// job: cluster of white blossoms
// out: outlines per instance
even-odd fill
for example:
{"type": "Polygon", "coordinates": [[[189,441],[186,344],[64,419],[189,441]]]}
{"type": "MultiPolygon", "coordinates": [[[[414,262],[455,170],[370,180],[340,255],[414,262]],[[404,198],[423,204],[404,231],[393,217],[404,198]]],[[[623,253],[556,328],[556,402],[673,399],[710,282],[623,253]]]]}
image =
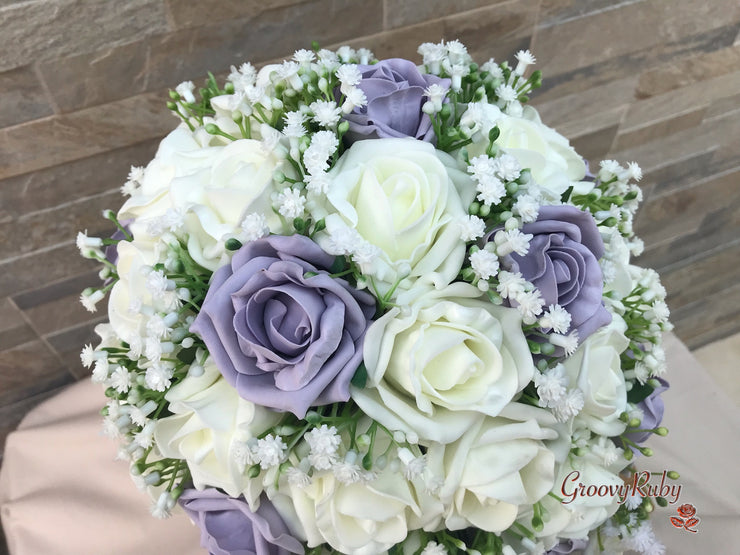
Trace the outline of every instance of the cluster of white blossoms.
{"type": "Polygon", "coordinates": [[[118,213],[104,213],[118,231],[109,239],[77,235],[81,256],[101,262],[103,286],[82,292],[82,305],[94,311],[107,294],[109,323],[99,325],[100,345],[84,347],[80,359],[105,390],[104,431],[121,442],[119,457],[127,461],[136,484],[153,494],[152,514],[167,517],[181,496],[220,495],[245,505],[244,515],[275,511],[284,533],[309,553],[418,554],[468,553],[527,554],[587,545],[596,554],[600,536],[612,550],[625,546],[650,554],[661,550],[645,521],[653,500],[621,502],[617,495],[562,504],[562,480],[576,469],[593,485],[620,484],[636,453],[651,454],[635,434],[663,433],[645,406],[662,391],[665,357],[660,337],[670,326],[664,290],[656,273],[630,264],[643,247],[631,228],[640,198],[640,167],[605,160],[593,176],[565,138],[542,123],[526,96],[541,83],[539,71],[524,77],[535,60],[529,51],[519,51],[515,67],[490,60],[478,66],[458,40],[420,45],[421,65],[396,59],[378,61],[368,49],[300,50],[282,64],[233,67],[223,88],[211,77],[199,93],[190,81],[171,91],[168,108],[182,120],[145,168],[133,167],[121,191],[128,198],[118,213]],[[311,387],[318,391],[299,411],[266,401],[274,393],[301,398],[311,387]]]}

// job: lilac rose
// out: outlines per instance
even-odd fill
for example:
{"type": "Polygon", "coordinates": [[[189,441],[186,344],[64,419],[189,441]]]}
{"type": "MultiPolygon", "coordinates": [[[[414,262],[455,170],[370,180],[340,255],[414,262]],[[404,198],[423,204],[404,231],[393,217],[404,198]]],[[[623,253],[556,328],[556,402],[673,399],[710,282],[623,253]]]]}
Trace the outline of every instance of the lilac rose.
{"type": "Polygon", "coordinates": [[[357,86],[363,91],[367,99],[367,105],[358,107],[344,117],[349,124],[349,132],[345,136],[351,143],[361,139],[378,138],[399,138],[410,137],[436,144],[436,139],[430,117],[421,110],[427,99],[424,92],[430,85],[437,84],[449,90],[450,80],[427,74],[422,74],[412,62],[402,59],[387,59],[373,65],[358,65],[362,78],[357,86]]]}
{"type": "Polygon", "coordinates": [[[569,205],[541,206],[537,221],[523,225],[522,232],[533,235],[528,251],[524,256],[513,253],[505,258],[504,265],[508,271],[520,272],[524,278],[533,283],[539,290],[546,305],[559,304],[571,314],[571,325],[569,331],[577,330],[580,343],[597,330],[611,322],[611,316],[602,303],[603,277],[598,260],[604,253],[604,245],[594,219],[589,213],[569,205]]]}
{"type": "Polygon", "coordinates": [[[212,358],[228,383],[235,387],[242,398],[272,409],[292,412],[301,419],[310,407],[349,400],[349,383],[361,362],[364,335],[376,307],[371,294],[353,289],[346,281],[328,275],[335,257],[328,254],[306,236],[268,236],[247,244],[236,252],[230,264],[216,271],[200,311],[190,330],[202,337],[212,358]]]}
{"type": "Polygon", "coordinates": [[[556,545],[546,552],[546,555],[565,555],[573,553],[586,548],[588,544],[587,540],[579,539],[563,539],[556,545]]]}
{"type": "MultiPolygon", "coordinates": [[[[654,429],[659,426],[662,421],[664,412],[664,402],[662,398],[662,394],[669,389],[669,383],[665,380],[661,378],[656,378],[660,384],[644,399],[637,404],[636,407],[642,411],[643,415],[639,429],[654,429]]],[[[626,434],[626,438],[635,443],[640,444],[644,443],[652,434],[651,432],[635,432],[626,434]]],[[[634,454],[639,454],[639,451],[634,447],[630,446],[634,454]]]]}
{"type": "Polygon", "coordinates": [[[212,555],[276,555],[303,554],[305,551],[300,542],[290,534],[285,524],[274,506],[263,496],[256,512],[252,512],[244,499],[230,497],[215,489],[211,488],[200,491],[193,489],[185,490],[179,499],[179,503],[191,519],[201,529],[201,545],[212,555]]]}

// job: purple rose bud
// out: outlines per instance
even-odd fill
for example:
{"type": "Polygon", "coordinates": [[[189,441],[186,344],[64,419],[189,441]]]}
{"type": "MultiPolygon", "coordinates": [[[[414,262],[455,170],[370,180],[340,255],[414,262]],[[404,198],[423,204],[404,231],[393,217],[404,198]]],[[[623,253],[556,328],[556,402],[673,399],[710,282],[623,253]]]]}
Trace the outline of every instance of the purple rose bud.
{"type": "Polygon", "coordinates": [[[527,254],[523,256],[513,253],[506,257],[504,265],[508,271],[521,272],[523,277],[539,289],[546,306],[557,303],[571,314],[571,325],[568,331],[577,330],[580,344],[595,331],[611,322],[611,316],[602,303],[603,279],[598,259],[604,254],[604,245],[594,219],[589,213],[569,205],[541,206],[537,221],[523,225],[522,233],[533,235],[527,254]]]}
{"type": "Polygon", "coordinates": [[[586,548],[588,544],[587,540],[579,539],[563,539],[555,546],[546,552],[546,555],[565,555],[573,553],[578,550],[582,550],[586,548]]]}
{"type": "Polygon", "coordinates": [[[422,111],[422,107],[427,100],[424,93],[425,89],[436,83],[448,90],[451,80],[428,74],[422,74],[412,62],[402,59],[386,59],[374,65],[363,65],[357,66],[363,77],[357,86],[364,92],[367,99],[367,106],[357,107],[344,118],[350,123],[349,131],[345,137],[350,143],[363,139],[376,138],[396,138],[411,137],[436,144],[436,139],[430,117],[422,111]]]}
{"type": "MultiPolygon", "coordinates": [[[[662,397],[662,393],[669,389],[669,383],[665,380],[661,378],[655,378],[661,383],[648,396],[636,405],[643,413],[643,417],[640,425],[640,429],[654,429],[659,426],[663,418],[664,410],[664,403],[662,397]]],[[[628,439],[638,444],[644,443],[652,434],[651,432],[633,432],[625,435],[628,439]]],[[[640,454],[636,448],[631,447],[634,454],[640,454]]]]}
{"type": "Polygon", "coordinates": [[[335,259],[306,236],[289,236],[270,236],[247,244],[234,254],[231,264],[216,270],[200,312],[191,327],[204,341],[217,366],[229,384],[235,387],[242,398],[272,409],[292,412],[301,419],[310,407],[349,400],[349,384],[362,359],[362,348],[365,332],[375,311],[375,300],[370,294],[353,289],[345,280],[332,278],[328,272],[335,259]]]}
{"type": "Polygon", "coordinates": [[[274,555],[303,554],[305,550],[297,539],[290,535],[286,526],[274,506],[263,496],[256,512],[252,512],[243,497],[233,498],[213,488],[200,491],[193,489],[185,490],[178,501],[190,518],[201,529],[201,545],[212,555],[274,555]]]}
{"type": "Polygon", "coordinates": [[[547,551],[545,555],[567,555],[568,553],[572,553],[581,549],[585,549],[588,544],[587,540],[562,540],[554,547],[548,551],[547,551]]]}

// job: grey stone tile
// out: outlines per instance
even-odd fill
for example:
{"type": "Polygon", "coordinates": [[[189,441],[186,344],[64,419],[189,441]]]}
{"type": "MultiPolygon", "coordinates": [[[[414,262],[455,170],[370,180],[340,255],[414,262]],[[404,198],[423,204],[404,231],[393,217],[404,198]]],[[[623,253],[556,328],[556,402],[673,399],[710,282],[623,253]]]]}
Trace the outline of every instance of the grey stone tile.
{"type": "MultiPolygon", "coordinates": [[[[59,165],[40,169],[34,172],[13,177],[0,181],[0,223],[17,219],[29,213],[52,208],[68,202],[72,199],[91,196],[116,188],[124,183],[132,165],[145,166],[155,155],[159,139],[118,149],[110,150],[90,157],[59,165]]],[[[125,199],[121,195],[119,205],[125,199]]]]}
{"type": "Polygon", "coordinates": [[[80,352],[85,344],[97,345],[101,339],[94,333],[94,329],[97,324],[108,320],[104,314],[98,316],[96,319],[70,328],[62,331],[45,336],[46,341],[50,344],[64,364],[69,372],[77,379],[81,379],[90,375],[90,370],[82,366],[80,359],[80,352]]]}
{"type": "Polygon", "coordinates": [[[618,1],[612,0],[542,0],[540,5],[539,22],[539,26],[544,27],[549,27],[612,9],[639,2],[644,2],[647,0],[622,0],[618,1]]]}
{"type": "Polygon", "coordinates": [[[0,351],[37,339],[35,332],[28,324],[22,314],[15,305],[9,298],[0,300],[0,351]]]}
{"type": "Polygon", "coordinates": [[[672,312],[671,319],[675,327],[675,332],[687,345],[691,349],[695,349],[710,342],[727,336],[740,330],[740,322],[737,317],[737,310],[740,305],[740,284],[733,284],[712,295],[699,299],[672,312]]]}
{"type": "Polygon", "coordinates": [[[3,31],[0,37],[0,51],[4,53],[0,61],[0,71],[22,66],[39,61],[54,59],[83,52],[87,52],[135,40],[153,33],[163,32],[168,29],[164,4],[161,0],[132,0],[124,2],[108,2],[104,0],[46,0],[40,1],[16,2],[0,8],[0,19],[3,31]]]}
{"type": "Polygon", "coordinates": [[[665,194],[677,189],[682,188],[702,179],[714,171],[711,161],[719,146],[713,145],[702,151],[691,154],[683,159],[671,161],[665,166],[651,170],[644,177],[644,182],[654,184],[653,192],[657,194],[665,194]]]}
{"type": "Polygon", "coordinates": [[[598,168],[598,162],[606,156],[611,146],[618,128],[616,124],[580,136],[572,140],[571,144],[582,157],[589,161],[591,167],[598,168]]]}
{"type": "Polygon", "coordinates": [[[308,0],[272,0],[268,2],[253,0],[200,0],[196,2],[184,2],[176,0],[165,0],[169,15],[176,29],[187,29],[217,22],[257,17],[261,13],[267,10],[272,9],[294,6],[308,0]]]}
{"type": "MultiPolygon", "coordinates": [[[[625,4],[617,4],[614,8],[585,17],[568,21],[559,25],[538,29],[535,44],[541,67],[548,68],[549,73],[558,74],[604,62],[629,54],[663,49],[667,41],[691,43],[690,37],[726,26],[730,22],[736,22],[740,7],[735,0],[716,0],[712,2],[697,3],[693,0],[656,0],[649,2],[640,2],[625,4]],[[609,45],[605,48],[593,47],[596,45],[609,45]]],[[[735,23],[728,31],[728,47],[738,33],[735,23]]],[[[715,44],[711,51],[720,47],[715,44]]]]}
{"type": "Polygon", "coordinates": [[[102,211],[106,209],[117,209],[122,203],[120,192],[115,190],[103,194],[67,203],[56,208],[32,213],[10,222],[0,223],[0,233],[6,240],[0,243],[0,260],[24,254],[52,246],[66,239],[74,239],[79,231],[89,230],[89,236],[110,236],[115,230],[110,221],[102,217],[102,211]]]}
{"type": "Polygon", "coordinates": [[[73,381],[73,377],[62,365],[56,355],[52,353],[42,341],[37,340],[0,351],[0,407],[59,387],[73,381]]]}
{"type": "MultiPolygon", "coordinates": [[[[637,97],[644,98],[655,96],[696,83],[704,83],[712,79],[737,69],[740,65],[740,45],[734,45],[729,47],[691,57],[674,59],[640,75],[637,90],[637,97]]],[[[707,88],[706,92],[712,94],[712,90],[707,88]]]]}
{"type": "Polygon", "coordinates": [[[629,148],[672,135],[682,130],[694,128],[702,123],[705,114],[707,110],[708,106],[704,105],[680,114],[676,114],[672,117],[658,122],[650,123],[629,129],[620,129],[614,142],[613,149],[618,150],[629,148]]]}
{"type": "Polygon", "coordinates": [[[89,272],[95,270],[98,266],[92,261],[82,259],[73,241],[61,243],[57,246],[0,262],[0,297],[14,295],[26,291],[32,291],[82,272],[89,272]]]}
{"type": "MultiPolygon", "coordinates": [[[[731,45],[737,30],[735,24],[702,31],[675,39],[669,36],[650,48],[633,50],[618,55],[611,49],[600,49],[599,52],[609,50],[609,56],[603,59],[588,53],[594,49],[579,36],[574,37],[568,35],[566,30],[556,26],[557,31],[551,39],[553,44],[543,45],[538,35],[534,40],[533,51],[537,56],[542,49],[558,49],[558,40],[579,45],[584,53],[578,65],[573,64],[570,69],[564,69],[567,64],[560,67],[550,64],[547,59],[538,59],[538,66],[543,72],[543,86],[538,92],[538,98],[545,101],[586,90],[596,86],[607,84],[623,78],[630,77],[663,65],[671,60],[680,59],[706,52],[712,52],[731,45]]],[[[599,44],[608,44],[605,39],[591,38],[599,44]]],[[[577,27],[569,32],[578,33],[577,27]]]]}
{"type": "Polygon", "coordinates": [[[38,79],[30,65],[12,70],[0,73],[0,118],[0,128],[15,125],[27,121],[51,115],[53,111],[48,99],[38,79]]]}
{"type": "Polygon", "coordinates": [[[164,135],[176,126],[176,120],[166,108],[164,94],[150,93],[127,98],[116,102],[90,108],[69,114],[51,117],[0,130],[0,160],[5,161],[0,167],[0,178],[10,177],[95,155],[115,149],[138,144],[164,135]]]}
{"type": "Polygon", "coordinates": [[[674,310],[719,292],[733,284],[740,284],[740,238],[733,243],[707,253],[698,253],[685,264],[665,270],[661,273],[661,280],[668,293],[668,304],[674,310]]]}
{"type": "Polygon", "coordinates": [[[505,2],[507,0],[461,0],[453,2],[445,0],[385,0],[384,5],[386,29],[391,29],[415,24],[429,20],[441,18],[478,8],[488,7],[493,4],[505,2]]]}
{"type": "Polygon", "coordinates": [[[707,215],[719,211],[734,199],[740,199],[740,190],[737,186],[740,173],[733,172],[711,177],[669,194],[651,196],[640,208],[635,223],[635,231],[648,245],[671,240],[697,231],[707,215]]]}
{"type": "Polygon", "coordinates": [[[310,48],[310,37],[315,37],[322,45],[380,31],[382,27],[382,0],[374,0],[358,3],[347,0],[314,0],[309,2],[247,3],[228,2],[186,3],[181,10],[172,6],[173,16],[183,30],[151,36],[117,47],[49,61],[39,66],[61,112],[65,113],[158,89],[173,88],[183,80],[204,81],[208,71],[218,73],[245,61],[260,62],[279,57],[290,57],[296,48],[310,48]],[[301,33],[295,33],[295,21],[301,21],[301,33]],[[212,18],[208,6],[216,15],[212,18]]]}

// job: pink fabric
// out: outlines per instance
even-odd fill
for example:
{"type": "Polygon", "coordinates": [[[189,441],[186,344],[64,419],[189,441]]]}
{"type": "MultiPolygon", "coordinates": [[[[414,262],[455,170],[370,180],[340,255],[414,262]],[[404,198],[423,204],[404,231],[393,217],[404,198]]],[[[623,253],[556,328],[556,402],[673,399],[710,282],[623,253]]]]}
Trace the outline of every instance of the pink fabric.
{"type": "MultiPolygon", "coordinates": [[[[116,442],[100,436],[100,410],[103,400],[101,388],[84,380],[34,409],[8,439],[0,479],[0,502],[3,523],[11,555],[96,555],[112,553],[119,555],[201,555],[205,553],[199,546],[199,532],[181,511],[165,522],[149,516],[149,498],[135,488],[129,477],[125,463],[112,461],[117,447],[116,442]]],[[[667,438],[654,438],[649,442],[655,452],[654,458],[640,458],[640,468],[660,474],[663,470],[678,470],[682,489],[679,503],[655,510],[652,521],[669,555],[721,554],[740,553],[740,440],[740,411],[721,391],[680,342],[670,334],[666,339],[671,389],[665,394],[666,412],[664,423],[671,431],[667,438]],[[669,516],[678,516],[676,506],[688,502],[696,507],[700,522],[695,533],[673,528],[669,516]]]]}

